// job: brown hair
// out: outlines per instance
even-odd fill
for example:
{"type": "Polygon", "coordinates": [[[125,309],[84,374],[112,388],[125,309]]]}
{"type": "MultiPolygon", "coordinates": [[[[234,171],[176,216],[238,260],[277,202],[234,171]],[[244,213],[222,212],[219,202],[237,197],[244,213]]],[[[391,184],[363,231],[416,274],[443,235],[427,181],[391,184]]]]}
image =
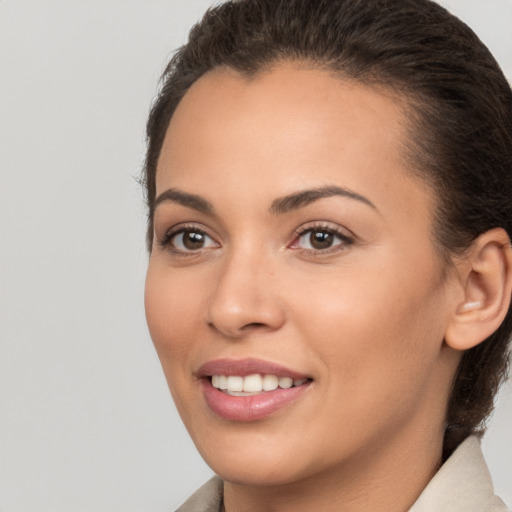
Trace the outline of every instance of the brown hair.
{"type": "MultiPolygon", "coordinates": [[[[149,209],[147,240],[151,251],[156,167],[168,124],[178,104],[191,85],[206,72],[224,65],[247,75],[252,75],[282,60],[308,61],[356,82],[385,87],[404,98],[411,135],[404,150],[412,170],[433,187],[439,200],[435,225],[435,240],[442,255],[462,254],[477,236],[493,227],[502,227],[512,236],[512,91],[494,58],[470,28],[431,0],[239,0],[224,3],[209,10],[190,33],[189,41],[175,54],[163,74],[161,89],[151,111],[147,125],[148,146],[143,177],[149,209]]],[[[455,378],[448,408],[444,446],[445,458],[470,434],[482,434],[499,386],[506,376],[509,340],[512,330],[512,314],[510,310],[500,328],[484,342],[464,354],[455,378]]]]}

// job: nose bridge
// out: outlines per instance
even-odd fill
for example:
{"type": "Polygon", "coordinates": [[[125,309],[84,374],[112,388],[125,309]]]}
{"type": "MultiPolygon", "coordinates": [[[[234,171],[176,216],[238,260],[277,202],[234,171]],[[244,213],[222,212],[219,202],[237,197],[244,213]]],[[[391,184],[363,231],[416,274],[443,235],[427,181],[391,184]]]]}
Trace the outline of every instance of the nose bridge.
{"type": "Polygon", "coordinates": [[[240,337],[246,333],[255,329],[272,330],[277,329],[284,320],[284,315],[273,285],[272,280],[274,274],[272,258],[268,253],[249,241],[228,250],[222,262],[215,288],[212,293],[207,314],[207,322],[218,331],[229,337],[240,337]]]}

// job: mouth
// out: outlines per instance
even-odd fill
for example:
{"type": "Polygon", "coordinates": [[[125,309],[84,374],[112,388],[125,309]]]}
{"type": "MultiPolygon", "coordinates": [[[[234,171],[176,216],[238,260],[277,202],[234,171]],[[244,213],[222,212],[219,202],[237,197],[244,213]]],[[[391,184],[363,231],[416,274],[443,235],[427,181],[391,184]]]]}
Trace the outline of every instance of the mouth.
{"type": "Polygon", "coordinates": [[[215,415],[227,420],[246,422],[253,421],[265,418],[290,405],[302,397],[313,381],[311,377],[276,364],[254,359],[236,360],[224,359],[208,362],[200,368],[197,375],[201,379],[203,392],[206,402],[210,409],[215,415]]]}
{"type": "Polygon", "coordinates": [[[230,375],[212,375],[210,379],[213,387],[231,396],[252,396],[280,389],[287,389],[300,386],[311,380],[307,378],[294,379],[288,376],[279,376],[271,374],[256,374],[246,375],[248,376],[230,375]]]}

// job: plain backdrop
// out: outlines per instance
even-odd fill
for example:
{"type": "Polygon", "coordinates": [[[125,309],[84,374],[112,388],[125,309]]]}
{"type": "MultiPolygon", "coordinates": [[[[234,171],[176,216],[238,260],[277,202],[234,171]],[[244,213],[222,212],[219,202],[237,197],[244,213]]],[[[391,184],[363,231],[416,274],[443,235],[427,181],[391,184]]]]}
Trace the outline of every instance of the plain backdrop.
{"type": "MultiPolygon", "coordinates": [[[[137,178],[144,156],[144,124],[159,76],[171,52],[183,42],[191,25],[212,2],[208,0],[66,0],[0,0],[1,280],[0,413],[0,510],[4,512],[100,512],[171,511],[212,474],[197,454],[176,413],[146,328],[143,310],[143,284],[147,258],[144,247],[145,213],[137,178]]],[[[508,76],[512,77],[512,0],[451,0],[444,4],[469,23],[494,52],[508,76]]],[[[508,384],[501,394],[484,446],[499,494],[512,505],[512,385],[508,384]]]]}

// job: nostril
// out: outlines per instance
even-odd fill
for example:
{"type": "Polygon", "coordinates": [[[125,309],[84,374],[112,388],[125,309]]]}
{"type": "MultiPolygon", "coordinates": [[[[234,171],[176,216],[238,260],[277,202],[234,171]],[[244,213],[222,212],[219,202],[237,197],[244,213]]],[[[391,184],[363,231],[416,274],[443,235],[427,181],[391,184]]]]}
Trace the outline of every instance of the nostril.
{"type": "Polygon", "coordinates": [[[254,322],[252,323],[250,323],[243,326],[242,329],[248,330],[251,329],[256,328],[260,328],[265,327],[265,325],[264,323],[254,322]]]}
{"type": "Polygon", "coordinates": [[[230,337],[238,338],[251,333],[258,331],[262,332],[267,329],[271,329],[271,326],[263,322],[253,322],[245,324],[238,328],[227,325],[220,327],[214,322],[208,322],[209,328],[222,333],[230,337]]]}

